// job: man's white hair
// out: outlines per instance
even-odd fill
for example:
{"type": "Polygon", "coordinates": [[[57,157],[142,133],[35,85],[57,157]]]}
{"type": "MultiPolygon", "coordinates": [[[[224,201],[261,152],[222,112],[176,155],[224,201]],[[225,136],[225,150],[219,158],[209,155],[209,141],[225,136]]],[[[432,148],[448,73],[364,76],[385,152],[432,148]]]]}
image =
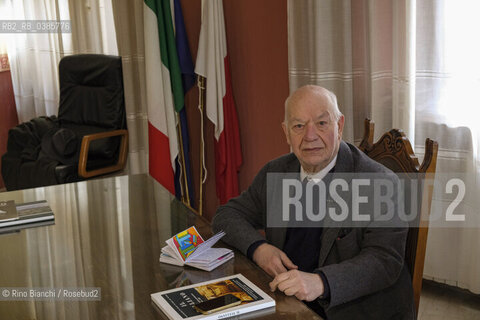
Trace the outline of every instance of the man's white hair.
{"type": "Polygon", "coordinates": [[[338,121],[343,114],[340,111],[338,105],[337,98],[335,94],[329,90],[323,87],[315,85],[306,85],[297,89],[293,92],[290,95],[285,101],[285,118],[284,122],[287,123],[288,121],[288,111],[289,105],[292,99],[298,92],[305,91],[310,91],[317,92],[325,96],[329,101],[330,106],[333,113],[334,121],[338,121]]]}

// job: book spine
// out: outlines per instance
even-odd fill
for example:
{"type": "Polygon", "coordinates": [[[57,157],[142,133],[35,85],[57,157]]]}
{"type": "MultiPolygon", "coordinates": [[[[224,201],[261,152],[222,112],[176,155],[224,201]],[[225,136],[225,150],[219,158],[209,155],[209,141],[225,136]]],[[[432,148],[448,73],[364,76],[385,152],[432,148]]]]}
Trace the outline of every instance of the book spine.
{"type": "Polygon", "coordinates": [[[232,317],[237,316],[259,310],[264,309],[271,307],[275,305],[275,304],[274,300],[273,302],[268,302],[260,304],[252,304],[251,306],[245,305],[239,307],[241,308],[234,310],[225,310],[224,312],[217,314],[213,314],[204,318],[201,319],[204,320],[215,320],[224,319],[232,317]]]}

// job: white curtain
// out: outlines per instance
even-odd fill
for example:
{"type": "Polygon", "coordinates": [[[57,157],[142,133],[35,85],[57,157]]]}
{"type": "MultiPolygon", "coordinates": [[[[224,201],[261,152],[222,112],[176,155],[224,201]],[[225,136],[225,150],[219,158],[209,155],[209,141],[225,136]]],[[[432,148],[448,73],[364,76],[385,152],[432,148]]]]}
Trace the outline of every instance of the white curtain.
{"type": "MultiPolygon", "coordinates": [[[[476,30],[480,30],[480,21],[477,14],[480,10],[480,2],[471,0],[449,1],[445,0],[427,1],[417,0],[417,48],[416,55],[417,59],[416,108],[416,137],[419,144],[428,136],[438,141],[439,149],[436,173],[448,175],[466,176],[466,195],[463,201],[463,209],[458,212],[475,216],[474,222],[461,228],[430,228],[428,238],[424,277],[470,290],[475,293],[480,293],[480,210],[480,200],[478,196],[480,192],[480,128],[478,124],[480,105],[478,93],[480,88],[480,46],[474,36],[476,30]]],[[[441,203],[446,197],[438,197],[433,200],[433,205],[441,203]]],[[[421,146],[416,146],[417,153],[422,152],[421,146]]]]}
{"type": "Polygon", "coordinates": [[[119,53],[122,57],[125,98],[125,105],[127,117],[127,125],[129,132],[129,150],[128,169],[131,174],[143,173],[148,172],[148,124],[145,88],[145,64],[143,26],[143,1],[119,0],[113,1],[113,12],[119,53]]]}
{"type": "MultiPolygon", "coordinates": [[[[344,140],[357,143],[363,138],[363,120],[368,117],[374,120],[376,137],[394,127],[403,129],[414,146],[417,155],[423,156],[425,138],[429,137],[439,142],[440,149],[437,165],[437,173],[465,173],[474,178],[467,187],[468,193],[476,195],[480,190],[478,183],[478,128],[474,124],[480,101],[474,94],[479,91],[480,69],[478,59],[480,52],[473,35],[479,28],[477,1],[449,1],[401,0],[396,1],[370,0],[319,1],[313,0],[288,0],[289,79],[291,91],[305,84],[318,84],[330,89],[337,94],[340,108],[346,117],[344,140]]],[[[476,293],[480,293],[480,233],[477,225],[470,228],[430,229],[425,270],[425,277],[466,288],[476,293]]],[[[480,208],[477,203],[468,203],[469,207],[480,208]]],[[[437,203],[445,200],[436,198],[437,203]]]]}
{"type": "Polygon", "coordinates": [[[138,33],[140,29],[131,27],[139,24],[143,33],[143,16],[138,14],[138,7],[142,8],[143,2],[116,1],[113,9],[111,0],[88,0],[84,1],[64,0],[0,0],[0,20],[69,20],[71,32],[57,33],[28,33],[0,34],[0,47],[8,48],[17,111],[20,123],[39,116],[49,116],[58,114],[59,95],[58,64],[61,58],[67,55],[81,53],[98,53],[118,55],[117,37],[121,51],[124,73],[125,100],[127,117],[127,127],[129,131],[129,153],[126,172],[141,173],[147,171],[147,124],[146,109],[142,94],[144,77],[143,52],[143,35],[138,33]],[[123,13],[114,21],[113,11],[119,8],[123,13]],[[116,25],[119,30],[116,35],[116,25]]]}
{"type": "MultiPolygon", "coordinates": [[[[57,114],[58,104],[58,61],[65,55],[72,53],[71,35],[64,33],[22,33],[8,34],[4,33],[1,40],[6,42],[11,69],[12,79],[19,122],[27,121],[37,116],[57,114]]],[[[68,7],[66,1],[42,1],[26,0],[22,1],[6,0],[0,0],[0,14],[2,20],[69,20],[68,7]]]]}
{"type": "Polygon", "coordinates": [[[63,56],[75,53],[95,53],[118,54],[111,5],[111,0],[84,1],[50,0],[37,1],[33,0],[0,0],[0,19],[5,20],[28,20],[71,21],[71,32],[33,33],[21,33],[3,34],[0,42],[6,42],[11,68],[12,79],[19,122],[27,121],[38,116],[57,115],[59,98],[58,63],[63,56]]]}
{"type": "MultiPolygon", "coordinates": [[[[118,51],[116,39],[116,34],[112,9],[112,0],[85,0],[81,1],[75,0],[68,0],[68,6],[71,20],[72,30],[71,34],[74,53],[92,53],[118,55],[118,51]]],[[[45,1],[52,1],[50,0],[42,0],[45,1]]]]}
{"type": "Polygon", "coordinates": [[[416,60],[408,55],[414,48],[414,36],[407,36],[411,27],[411,20],[408,13],[413,10],[409,0],[393,1],[326,1],[306,0],[290,1],[288,2],[289,78],[291,91],[305,84],[316,84],[324,86],[337,94],[340,109],[346,116],[346,125],[344,131],[344,140],[359,142],[363,135],[363,120],[368,116],[376,122],[376,132],[383,132],[395,125],[403,128],[413,142],[414,128],[411,124],[414,116],[410,111],[414,104],[414,97],[411,93],[414,80],[411,69],[416,60]]]}
{"type": "MultiPolygon", "coordinates": [[[[48,288],[77,288],[97,286],[103,289],[101,298],[104,304],[111,306],[111,313],[117,315],[117,319],[132,319],[134,315],[134,300],[130,229],[130,210],[128,177],[124,176],[108,179],[27,190],[23,192],[25,202],[45,199],[56,210],[55,215],[63,215],[56,219],[54,228],[38,228],[38,232],[26,233],[26,255],[28,259],[25,276],[30,286],[39,285],[48,288]],[[103,285],[104,280],[108,282],[108,288],[103,285]],[[105,196],[106,190],[114,191],[105,196]]],[[[32,318],[47,319],[103,319],[95,306],[79,301],[59,301],[50,305],[39,301],[34,303],[30,310],[33,314],[32,318]]]]}

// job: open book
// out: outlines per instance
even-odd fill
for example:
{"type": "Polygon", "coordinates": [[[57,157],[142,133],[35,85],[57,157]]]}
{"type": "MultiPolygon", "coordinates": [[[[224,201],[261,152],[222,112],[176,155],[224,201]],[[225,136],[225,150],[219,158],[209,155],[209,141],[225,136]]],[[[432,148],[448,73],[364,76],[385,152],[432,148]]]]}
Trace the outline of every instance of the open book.
{"type": "Polygon", "coordinates": [[[167,315],[169,319],[178,320],[188,319],[193,320],[200,319],[204,320],[221,319],[233,317],[237,317],[246,313],[257,311],[254,315],[258,315],[259,310],[269,308],[268,313],[274,312],[275,301],[270,296],[255,285],[241,274],[238,274],[226,277],[156,293],[151,294],[151,298],[156,305],[167,315]],[[232,295],[240,300],[240,304],[229,308],[205,315],[196,310],[195,306],[202,302],[224,296],[226,295],[232,295]]]}
{"type": "Polygon", "coordinates": [[[230,249],[222,248],[212,248],[213,245],[226,234],[223,231],[216,234],[209,239],[205,241],[198,232],[194,226],[193,226],[175,235],[166,241],[167,245],[161,251],[160,262],[181,266],[186,265],[200,269],[210,271],[234,257],[234,253],[230,249]]]}

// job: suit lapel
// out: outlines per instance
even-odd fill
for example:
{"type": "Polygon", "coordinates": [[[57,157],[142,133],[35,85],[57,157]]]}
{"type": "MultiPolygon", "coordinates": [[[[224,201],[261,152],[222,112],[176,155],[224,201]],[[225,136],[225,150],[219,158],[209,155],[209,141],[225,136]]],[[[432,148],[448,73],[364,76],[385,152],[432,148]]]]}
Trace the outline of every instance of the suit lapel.
{"type": "MultiPolygon", "coordinates": [[[[283,249],[285,243],[286,235],[287,228],[266,228],[266,237],[272,244],[281,249],[283,249]]],[[[281,172],[290,173],[298,173],[298,179],[300,179],[300,164],[297,158],[292,154],[292,160],[287,162],[283,171],[281,172]]]]}
{"type": "Polygon", "coordinates": [[[334,228],[326,228],[323,230],[322,237],[322,243],[319,255],[319,267],[323,266],[328,255],[337,237],[341,228],[336,227],[334,228]]]}
{"type": "MultiPolygon", "coordinates": [[[[341,229],[338,225],[338,223],[334,223],[327,214],[324,224],[325,226],[322,233],[322,243],[319,255],[319,267],[323,266],[327,257],[335,242],[341,229]],[[327,227],[330,225],[336,225],[336,227],[327,227]]],[[[349,147],[345,142],[341,141],[335,167],[333,172],[353,172],[354,166],[351,152],[349,147]]],[[[329,199],[328,200],[333,201],[329,199]]]]}
{"type": "Polygon", "coordinates": [[[354,167],[353,158],[351,151],[348,145],[343,141],[341,141],[335,167],[335,172],[342,172],[349,173],[354,171],[354,167]]]}

